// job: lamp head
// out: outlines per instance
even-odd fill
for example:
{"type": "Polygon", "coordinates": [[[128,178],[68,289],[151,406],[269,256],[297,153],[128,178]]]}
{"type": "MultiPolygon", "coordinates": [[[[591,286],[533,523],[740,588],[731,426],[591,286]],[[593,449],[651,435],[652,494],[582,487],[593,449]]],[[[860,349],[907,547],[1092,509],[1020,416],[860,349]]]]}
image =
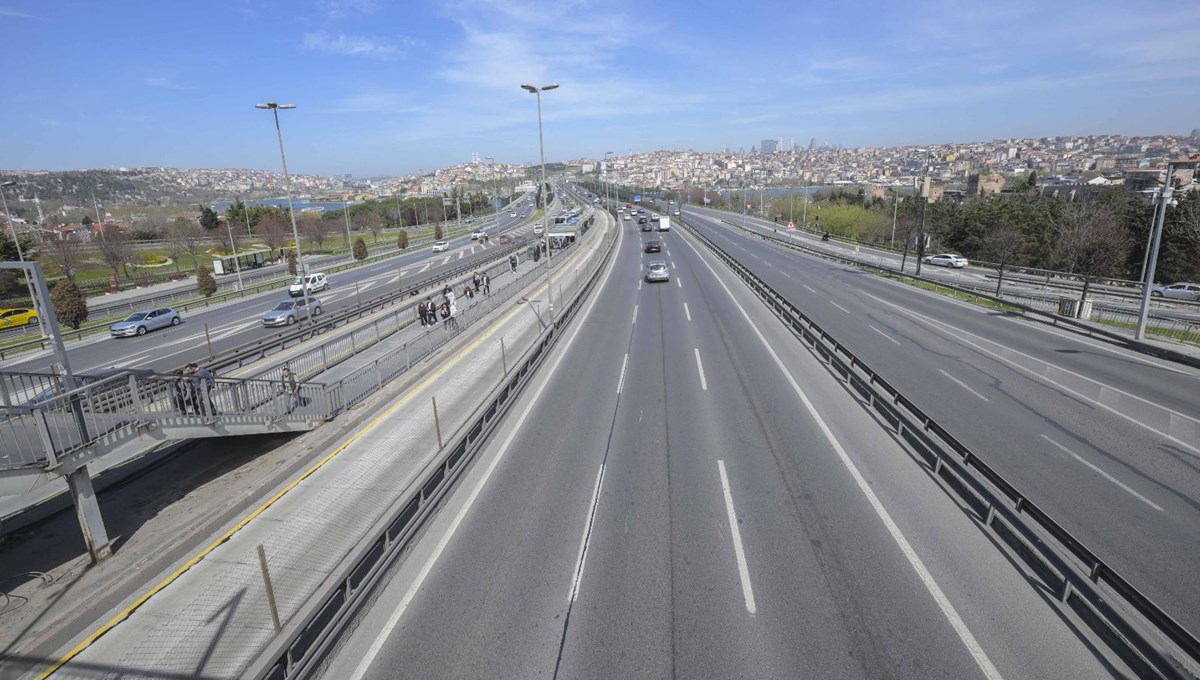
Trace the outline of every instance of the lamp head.
{"type": "Polygon", "coordinates": [[[531,93],[538,93],[538,88],[526,83],[521,84],[521,88],[526,90],[531,93]]]}
{"type": "Polygon", "coordinates": [[[560,86],[556,83],[553,83],[545,85],[540,89],[543,91],[547,91],[556,89],[560,86]]]}

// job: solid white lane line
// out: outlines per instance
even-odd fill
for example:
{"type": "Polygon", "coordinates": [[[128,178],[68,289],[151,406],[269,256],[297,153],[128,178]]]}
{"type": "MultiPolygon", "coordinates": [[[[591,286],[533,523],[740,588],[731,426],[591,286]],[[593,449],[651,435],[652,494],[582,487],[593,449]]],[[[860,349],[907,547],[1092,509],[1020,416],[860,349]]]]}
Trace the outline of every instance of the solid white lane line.
{"type": "Polygon", "coordinates": [[[829,303],[846,313],[851,313],[847,309],[836,303],[831,300],[830,299],[829,303]]]}
{"type": "Polygon", "coordinates": [[[869,328],[895,344],[900,345],[901,343],[890,336],[881,330],[877,328],[872,325],[868,325],[869,328]]]}
{"type": "Polygon", "coordinates": [[[942,369],[938,369],[939,373],[940,373],[961,387],[975,396],[986,402],[990,401],[988,398],[970,387],[962,381],[942,369]]]}
{"type": "Polygon", "coordinates": [[[440,263],[440,265],[444,265],[446,264],[452,259],[453,255],[447,255],[444,260],[440,263]]]}
{"type": "MultiPolygon", "coordinates": [[[[399,604],[385,623],[348,680],[362,680],[428,576],[492,475],[508,451],[517,434],[522,431],[525,422],[534,409],[550,380],[548,380],[536,389],[511,430],[500,445],[495,456],[484,471],[480,479],[420,570],[399,604]]],[[[550,366],[547,375],[553,376],[569,352],[585,323],[579,323],[567,338],[563,349],[550,366]]],[[[593,296],[581,318],[587,320],[599,296],[593,296]]],[[[613,268],[615,257],[609,264],[605,276],[606,280],[613,268]]]]}
{"type": "Polygon", "coordinates": [[[817,291],[811,287],[806,284],[802,284],[802,286],[811,292],[815,294],[817,291]]]}
{"type": "Polygon", "coordinates": [[[619,377],[619,380],[617,388],[617,394],[619,395],[622,391],[624,379],[625,378],[628,359],[628,353],[626,353],[624,357],[619,377]]]}
{"type": "Polygon", "coordinates": [[[387,281],[387,284],[391,284],[396,282],[400,279],[402,274],[396,274],[387,281]]]}
{"type": "Polygon", "coordinates": [[[599,496],[606,466],[602,462],[599,472],[594,491],[588,506],[589,510],[583,533],[579,555],[576,563],[577,569],[572,581],[568,597],[568,602],[574,602],[577,598],[586,560],[591,533],[598,504],[599,496]]]}
{"type": "Polygon", "coordinates": [[[1163,508],[1131,488],[1100,468],[1094,464],[1088,461],[1063,445],[1044,434],[1039,435],[1048,442],[1071,456],[1078,461],[1144,503],[1156,510],[1162,512],[1163,508]]]}
{"type": "Polygon", "coordinates": [[[430,269],[431,268],[433,263],[432,260],[428,260],[424,265],[419,271],[420,272],[424,272],[430,269]]]}
{"type": "Polygon", "coordinates": [[[636,304],[633,312],[632,323],[636,324],[638,311],[638,305],[636,304]]]}
{"type": "Polygon", "coordinates": [[[698,370],[702,389],[707,392],[707,384],[700,355],[699,356],[698,348],[694,348],[694,352],[698,370]]]}
{"type": "Polygon", "coordinates": [[[685,312],[687,320],[690,321],[692,320],[690,312],[690,310],[687,303],[685,301],[684,306],[685,312]]]}
{"type": "MultiPolygon", "coordinates": [[[[785,364],[750,318],[744,308],[739,304],[734,304],[778,368],[780,373],[787,381],[836,453],[912,568],[985,676],[991,680],[1001,680],[1001,675],[926,567],[875,493],[785,364]]],[[[712,267],[691,242],[687,241],[688,245],[711,272],[713,277],[735,303],[737,299],[712,267]]]]}
{"type": "Polygon", "coordinates": [[[756,605],[737,518],[724,462],[719,459],[717,463],[734,546],[735,556],[747,611],[752,615],[756,613],[756,605]]]}

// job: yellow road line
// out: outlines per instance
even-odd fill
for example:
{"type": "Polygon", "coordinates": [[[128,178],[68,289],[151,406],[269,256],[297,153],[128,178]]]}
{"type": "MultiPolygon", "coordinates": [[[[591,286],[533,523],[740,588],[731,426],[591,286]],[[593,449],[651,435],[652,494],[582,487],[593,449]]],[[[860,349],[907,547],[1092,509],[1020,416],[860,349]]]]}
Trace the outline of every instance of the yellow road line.
{"type": "MultiPolygon", "coordinates": [[[[396,403],[358,430],[343,443],[300,475],[286,486],[173,572],[86,638],[38,676],[36,680],[45,680],[85,650],[97,640],[127,618],[156,594],[175,581],[187,571],[293,489],[404,404],[414,395],[426,387],[511,319],[521,308],[519,304],[497,321],[461,351],[424,380],[398,399],[396,403]]],[[[574,254],[573,259],[582,257],[584,252],[574,254]]],[[[537,290],[543,290],[547,285],[543,282],[537,290]]]]}

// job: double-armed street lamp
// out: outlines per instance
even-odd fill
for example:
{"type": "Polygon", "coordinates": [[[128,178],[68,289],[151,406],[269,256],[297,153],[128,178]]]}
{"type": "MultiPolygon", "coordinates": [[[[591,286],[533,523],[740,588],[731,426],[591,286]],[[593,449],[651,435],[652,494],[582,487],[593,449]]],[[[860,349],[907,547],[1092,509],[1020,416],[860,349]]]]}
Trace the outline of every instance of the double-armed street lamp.
{"type": "MultiPolygon", "coordinates": [[[[559,87],[557,83],[550,83],[539,88],[526,83],[521,85],[521,88],[535,95],[537,102],[539,141],[539,149],[541,168],[541,182],[538,193],[540,203],[542,207],[543,237],[547,243],[547,254],[546,271],[548,308],[550,313],[551,322],[553,323],[554,315],[550,268],[551,262],[551,249],[549,245],[548,208],[545,194],[546,186],[543,131],[540,98],[542,92],[553,90],[559,87]]],[[[540,248],[540,243],[535,242],[535,247],[540,248]]]]}
{"type": "Polygon", "coordinates": [[[483,159],[489,161],[490,165],[493,188],[493,196],[494,214],[496,218],[496,229],[499,230],[499,218],[501,203],[498,191],[498,187],[497,176],[495,170],[495,158],[488,156],[483,159]]]}
{"type": "Polygon", "coordinates": [[[311,325],[314,321],[308,293],[307,272],[303,264],[301,247],[295,215],[289,172],[286,163],[286,158],[278,114],[278,110],[288,110],[297,108],[294,104],[281,104],[272,101],[255,105],[256,109],[270,109],[273,114],[281,156],[289,209],[289,214],[294,238],[294,242],[297,264],[297,274],[301,279],[301,288],[305,304],[305,317],[311,325]]]}
{"type": "MultiPolygon", "coordinates": [[[[4,189],[18,184],[14,179],[0,184],[0,205],[3,209],[17,252],[19,261],[24,262],[23,251],[15,229],[12,215],[8,210],[4,189]]],[[[43,320],[41,308],[38,298],[35,294],[33,283],[26,268],[24,275],[28,291],[38,320],[40,333],[45,337],[45,331],[42,326],[43,320]]]]}
{"type": "Polygon", "coordinates": [[[609,188],[611,184],[607,176],[608,175],[607,158],[611,155],[615,155],[614,151],[606,151],[604,155],[604,163],[605,173],[604,171],[605,184],[606,202],[608,210],[612,213],[612,203],[609,188]]]}

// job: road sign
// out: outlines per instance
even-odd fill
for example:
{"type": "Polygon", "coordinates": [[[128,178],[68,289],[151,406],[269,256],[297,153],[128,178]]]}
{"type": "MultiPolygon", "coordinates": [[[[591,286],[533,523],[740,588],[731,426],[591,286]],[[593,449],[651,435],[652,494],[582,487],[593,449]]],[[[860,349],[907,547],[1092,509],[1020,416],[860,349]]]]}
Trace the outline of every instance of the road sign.
{"type": "Polygon", "coordinates": [[[639,195],[635,195],[633,198],[633,201],[636,202],[641,202],[641,198],[643,198],[639,195]]]}
{"type": "Polygon", "coordinates": [[[795,231],[796,227],[793,221],[789,221],[786,228],[790,231],[795,231]]]}

